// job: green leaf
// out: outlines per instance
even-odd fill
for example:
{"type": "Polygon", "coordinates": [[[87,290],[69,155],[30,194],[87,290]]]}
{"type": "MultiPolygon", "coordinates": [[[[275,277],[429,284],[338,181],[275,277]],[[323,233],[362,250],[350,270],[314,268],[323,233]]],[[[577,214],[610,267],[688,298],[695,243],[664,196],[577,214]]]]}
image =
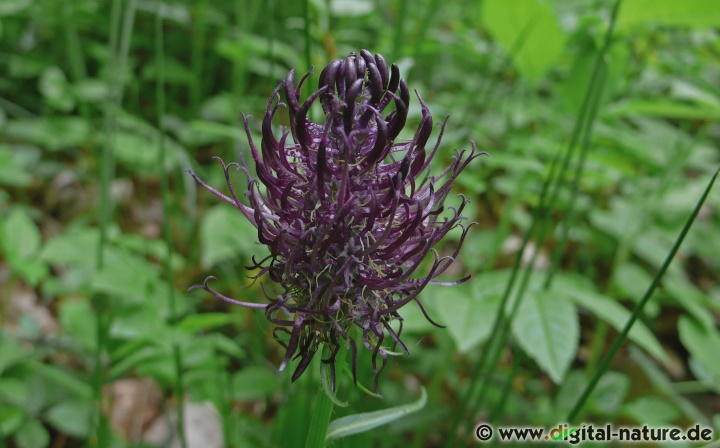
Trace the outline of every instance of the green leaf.
{"type": "Polygon", "coordinates": [[[139,301],[146,298],[151,292],[151,285],[160,282],[156,266],[152,265],[144,259],[121,249],[105,251],[105,265],[92,278],[90,284],[95,291],[117,296],[132,300],[139,301]]]}
{"type": "Polygon", "coordinates": [[[234,394],[232,398],[236,400],[252,400],[264,398],[279,390],[281,386],[280,377],[276,372],[271,372],[266,368],[249,366],[234,374],[232,378],[233,390],[234,394]]]}
{"type": "Polygon", "coordinates": [[[94,349],[97,341],[96,330],[96,317],[94,312],[88,301],[82,300],[66,300],[61,303],[59,313],[60,323],[65,333],[71,337],[84,348],[89,351],[94,349]]]}
{"type": "Polygon", "coordinates": [[[611,117],[646,116],[676,119],[697,120],[706,120],[715,121],[720,120],[720,107],[698,104],[688,104],[663,100],[652,101],[632,100],[620,103],[609,107],[605,110],[604,116],[611,117]]]}
{"type": "Polygon", "coordinates": [[[665,426],[670,424],[676,420],[680,415],[676,407],[666,400],[656,396],[644,396],[624,405],[622,410],[622,414],[631,418],[638,423],[656,426],[665,426]]]}
{"type": "Polygon", "coordinates": [[[188,316],[176,325],[178,328],[188,330],[193,332],[201,330],[207,330],[223,326],[234,323],[238,321],[238,316],[230,313],[203,313],[199,314],[193,314],[188,316]]]}
{"type": "MultiPolygon", "coordinates": [[[[630,318],[631,312],[616,301],[602,294],[587,290],[583,290],[575,288],[569,288],[562,291],[564,293],[579,305],[589,310],[596,316],[613,326],[617,331],[622,331],[630,318]]],[[[664,351],[660,343],[651,331],[647,327],[644,323],[638,320],[634,324],[629,333],[629,339],[640,346],[654,357],[663,361],[667,360],[667,356],[664,351]]]]}
{"type": "Polygon", "coordinates": [[[208,268],[221,261],[228,261],[236,259],[241,255],[249,256],[256,255],[257,259],[262,259],[267,251],[266,247],[255,243],[257,231],[252,224],[248,222],[239,210],[227,204],[222,204],[212,208],[205,213],[202,220],[200,230],[200,237],[202,246],[201,253],[201,264],[203,268],[208,268]]]}
{"type": "Polygon", "coordinates": [[[503,0],[486,0],[483,2],[482,17],[483,23],[495,40],[497,40],[510,55],[519,72],[531,83],[537,83],[544,74],[549,70],[562,54],[564,49],[564,35],[549,5],[535,0],[514,0],[510,2],[503,0]]]}
{"type": "Polygon", "coordinates": [[[21,12],[32,4],[34,2],[31,0],[3,0],[0,4],[0,17],[5,16],[12,16],[16,15],[21,12]]]}
{"type": "Polygon", "coordinates": [[[700,0],[624,0],[619,13],[617,28],[621,31],[640,24],[651,23],[662,25],[669,25],[699,27],[713,27],[720,26],[720,3],[716,1],[700,0]]]}
{"type": "Polygon", "coordinates": [[[329,424],[327,432],[327,439],[334,439],[344,437],[350,435],[364,432],[389,423],[411,413],[419,411],[425,406],[427,399],[427,394],[425,388],[421,386],[421,397],[415,402],[395,407],[373,412],[355,414],[339,418],[329,424]]]}
{"type": "MultiPolygon", "coordinates": [[[[169,359],[169,353],[162,347],[153,344],[149,341],[143,340],[143,346],[129,353],[124,351],[122,354],[113,353],[113,361],[112,366],[109,371],[109,378],[115,379],[120,377],[131,369],[141,364],[147,360],[153,360],[159,357],[164,357],[169,359]]],[[[137,340],[133,340],[129,345],[133,345],[137,340]]]]}
{"type": "Polygon", "coordinates": [[[334,15],[342,17],[354,17],[368,14],[375,9],[375,5],[370,0],[330,0],[330,9],[333,14],[334,15]]]}
{"type": "Polygon", "coordinates": [[[45,68],[39,80],[39,90],[51,106],[63,112],[69,112],[76,104],[66,77],[60,68],[54,66],[45,68]]]}
{"type": "Polygon", "coordinates": [[[41,237],[39,229],[24,209],[14,208],[3,222],[0,238],[9,263],[16,273],[27,280],[31,285],[35,285],[47,275],[47,266],[35,257],[40,247],[41,237]]]}
{"type": "Polygon", "coordinates": [[[82,400],[91,401],[92,393],[91,385],[85,381],[75,377],[55,366],[32,361],[30,364],[30,369],[54,390],[60,390],[68,392],[82,400]]]}
{"type": "Polygon", "coordinates": [[[88,256],[88,254],[94,254],[97,249],[99,241],[99,232],[95,229],[82,227],[78,227],[56,236],[46,242],[40,254],[40,259],[52,264],[64,265],[95,266],[95,257],[88,256]]]}
{"type": "MultiPolygon", "coordinates": [[[[641,300],[652,281],[652,276],[648,273],[646,269],[634,263],[627,262],[617,265],[612,276],[612,282],[614,286],[620,293],[622,297],[629,298],[637,302],[641,300]]],[[[658,302],[651,301],[646,304],[644,311],[647,316],[656,317],[660,309],[658,302]]]]}
{"type": "Polygon", "coordinates": [[[597,385],[591,396],[592,407],[594,411],[607,416],[613,416],[624,402],[626,396],[630,389],[630,380],[627,375],[619,372],[607,372],[600,380],[597,385]]]}
{"type": "Polygon", "coordinates": [[[89,429],[88,425],[90,420],[91,406],[90,402],[82,400],[73,400],[63,402],[49,409],[47,413],[47,420],[55,427],[67,434],[80,438],[86,437],[89,429]]]}
{"type": "MultiPolygon", "coordinates": [[[[27,163],[23,163],[23,160],[19,156],[16,148],[14,152],[10,147],[4,145],[0,145],[0,185],[16,187],[26,187],[32,182],[33,176],[28,169],[27,163]]],[[[0,128],[3,126],[0,121],[0,128]]]]}
{"type": "Polygon", "coordinates": [[[29,401],[29,397],[30,393],[28,385],[20,379],[11,377],[0,378],[0,402],[7,403],[27,409],[27,405],[29,401]]]}
{"type": "Polygon", "coordinates": [[[91,133],[90,122],[80,117],[49,117],[16,119],[8,122],[5,127],[6,137],[22,141],[38,144],[52,151],[56,151],[79,146],[88,141],[91,133]]]}
{"type": "Polygon", "coordinates": [[[431,289],[434,299],[435,307],[441,323],[447,326],[450,334],[461,353],[466,353],[488,338],[501,300],[501,294],[487,295],[485,289],[475,286],[471,281],[455,287],[446,287],[436,286],[431,289]]]}
{"type": "Polygon", "coordinates": [[[0,334],[0,377],[2,377],[4,371],[10,367],[18,363],[31,356],[31,348],[25,348],[10,334],[0,334]]]}
{"type": "Polygon", "coordinates": [[[46,428],[42,424],[41,422],[35,419],[27,419],[15,435],[16,442],[19,448],[45,448],[49,446],[50,442],[50,436],[46,428]]]}
{"type": "Polygon", "coordinates": [[[579,328],[577,312],[573,303],[568,299],[552,291],[528,291],[512,323],[513,334],[524,351],[558,384],[562,381],[575,355],[579,342],[579,328]]]}
{"type": "Polygon", "coordinates": [[[41,236],[37,226],[24,209],[17,207],[12,210],[3,223],[3,228],[2,241],[4,249],[9,257],[15,257],[23,259],[27,259],[33,257],[40,247],[41,240],[41,236]]]}
{"type": "Polygon", "coordinates": [[[710,327],[704,325],[699,321],[685,315],[680,317],[678,325],[679,337],[685,348],[689,351],[693,358],[704,370],[710,377],[715,385],[720,385],[720,358],[714,355],[720,353],[720,333],[714,326],[710,327]]]}
{"type": "Polygon", "coordinates": [[[16,407],[11,407],[1,404],[0,405],[0,438],[6,438],[18,430],[23,423],[25,417],[25,413],[16,407]]]}

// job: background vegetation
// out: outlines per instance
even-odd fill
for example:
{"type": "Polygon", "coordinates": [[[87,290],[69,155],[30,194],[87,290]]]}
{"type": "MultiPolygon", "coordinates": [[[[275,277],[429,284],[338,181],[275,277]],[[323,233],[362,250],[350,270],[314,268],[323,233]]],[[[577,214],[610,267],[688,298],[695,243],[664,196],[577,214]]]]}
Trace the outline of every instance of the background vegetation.
{"type": "MultiPolygon", "coordinates": [[[[248,150],[239,111],[252,115],[256,132],[270,92],[292,67],[302,72],[364,47],[398,63],[411,88],[418,89],[438,122],[450,115],[438,168],[472,139],[488,153],[461,176],[456,190],[472,198],[470,217],[480,223],[470,233],[453,276],[473,273],[472,281],[453,288],[427,288],[423,303],[447,329],[432,328],[414,307],[405,308],[405,335],[412,355],[392,359],[381,380],[382,400],[368,395],[342,375],[337,396],[350,405],[334,408],[332,418],[417,402],[422,384],[428,392],[425,408],[382,428],[336,440],[333,446],[474,446],[478,443],[460,422],[553,427],[564,421],[659,270],[720,161],[720,3],[700,0],[624,0],[609,35],[613,2],[602,0],[496,0],[441,2],[437,0],[188,1],[118,0],[1,0],[0,13],[0,447],[162,446],[299,447],[305,443],[319,380],[318,368],[291,385],[288,372],[276,373],[282,353],[262,313],[232,307],[186,288],[214,273],[216,289],[241,300],[263,301],[259,284],[251,287],[244,266],[266,250],[255,242],[254,229],[234,210],[198,188],[184,170],[191,168],[215,186],[223,185],[222,172],[210,157],[235,160],[248,150]],[[492,334],[501,347],[495,360],[486,343],[492,334]],[[520,267],[515,290],[507,286],[517,259],[520,267]]],[[[697,423],[720,432],[720,285],[720,195],[712,190],[664,277],[575,422],[689,426],[697,423]]],[[[369,356],[359,359],[359,384],[372,386],[369,356]]],[[[414,103],[410,113],[417,124],[420,109],[414,103]]]]}

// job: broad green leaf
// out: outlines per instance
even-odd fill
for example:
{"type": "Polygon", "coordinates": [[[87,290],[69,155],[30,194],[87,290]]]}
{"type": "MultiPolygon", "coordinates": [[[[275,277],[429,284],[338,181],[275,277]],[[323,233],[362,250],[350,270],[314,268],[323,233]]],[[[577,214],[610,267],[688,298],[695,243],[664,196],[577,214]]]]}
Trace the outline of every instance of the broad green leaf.
{"type": "Polygon", "coordinates": [[[238,316],[230,313],[201,313],[199,314],[193,314],[188,316],[178,323],[176,327],[186,330],[192,331],[207,330],[238,322],[238,316]]]}
{"type": "Polygon", "coordinates": [[[163,359],[170,363],[172,360],[169,352],[162,347],[155,345],[148,345],[114,362],[109,372],[109,377],[114,379],[120,377],[127,372],[132,369],[142,365],[147,361],[151,361],[155,362],[159,359],[163,359]]]}
{"type": "Polygon", "coordinates": [[[25,414],[20,408],[8,406],[4,404],[0,404],[0,438],[6,438],[19,429],[23,423],[25,416],[25,414]]]}
{"type": "Polygon", "coordinates": [[[704,370],[710,377],[715,385],[720,385],[720,358],[716,354],[720,353],[720,333],[714,326],[710,327],[704,325],[699,321],[685,315],[680,318],[678,325],[679,336],[684,346],[690,353],[695,361],[701,365],[704,370]]]}
{"type": "Polygon", "coordinates": [[[98,79],[82,79],[84,80],[79,80],[72,85],[72,91],[74,95],[79,101],[83,101],[89,103],[93,103],[102,101],[109,97],[110,91],[106,82],[98,79]]]}
{"type": "Polygon", "coordinates": [[[43,381],[55,390],[59,389],[74,395],[80,399],[88,401],[91,400],[92,392],[91,385],[85,381],[75,377],[56,366],[41,363],[32,361],[30,367],[33,373],[42,378],[43,381]]]}
{"type": "Polygon", "coordinates": [[[70,88],[67,78],[60,68],[53,66],[45,69],[42,74],[39,81],[39,90],[43,95],[49,104],[56,109],[63,112],[69,112],[75,105],[75,101],[70,88]]]}
{"type": "Polygon", "coordinates": [[[71,400],[62,402],[54,406],[47,411],[47,420],[55,427],[67,434],[80,438],[86,437],[88,433],[88,425],[90,420],[91,404],[89,401],[81,400],[71,400]]]}
{"type": "Polygon", "coordinates": [[[247,366],[232,376],[232,390],[234,394],[232,398],[236,400],[251,400],[260,399],[268,396],[280,389],[282,385],[279,373],[270,371],[266,368],[257,366],[247,366]]]}
{"type": "Polygon", "coordinates": [[[66,264],[84,266],[95,266],[95,257],[89,254],[95,254],[99,240],[99,235],[98,230],[84,227],[69,230],[52,238],[46,242],[40,254],[40,259],[52,264],[64,265],[66,264]]]}
{"type": "Polygon", "coordinates": [[[675,421],[680,415],[676,407],[665,399],[655,396],[644,396],[624,405],[622,409],[622,414],[631,418],[638,423],[658,426],[667,425],[675,421]]]}
{"type": "Polygon", "coordinates": [[[82,145],[90,139],[91,131],[90,121],[77,117],[64,116],[60,117],[26,118],[9,121],[6,125],[4,131],[9,138],[37,144],[53,151],[57,151],[82,145]]]}
{"type": "Polygon", "coordinates": [[[122,297],[126,300],[138,301],[147,297],[152,291],[152,286],[160,281],[157,266],[151,264],[144,259],[121,249],[106,251],[104,265],[91,280],[90,284],[95,291],[122,297]]]}
{"type": "MultiPolygon", "coordinates": [[[[615,269],[613,274],[612,281],[614,285],[623,295],[636,300],[641,300],[652,280],[652,276],[648,273],[646,269],[634,263],[627,262],[618,265],[615,269]]],[[[646,307],[651,305],[655,302],[651,302],[646,307]]]]}
{"type": "Polygon", "coordinates": [[[663,281],[663,287],[682,307],[705,327],[710,329],[714,324],[715,320],[709,310],[709,301],[707,296],[690,282],[679,276],[668,275],[663,281]]]}
{"type": "Polygon", "coordinates": [[[559,384],[563,379],[575,355],[579,342],[579,328],[577,312],[573,303],[568,299],[552,291],[528,291],[512,323],[512,330],[518,342],[525,352],[536,361],[539,366],[547,373],[554,382],[559,384]]]}
{"type": "MultiPolygon", "coordinates": [[[[33,177],[32,173],[28,170],[28,166],[17,156],[18,152],[13,152],[10,146],[0,145],[0,185],[16,187],[27,187],[32,181],[33,177]]],[[[0,121],[0,128],[3,126],[0,121]]]]}
{"type": "Polygon", "coordinates": [[[65,333],[83,348],[89,351],[94,349],[97,343],[96,326],[96,316],[92,308],[87,300],[79,299],[81,300],[65,300],[60,304],[59,317],[61,325],[65,333]]]}
{"type": "MultiPolygon", "coordinates": [[[[150,169],[154,169],[158,168],[158,160],[160,148],[156,135],[149,136],[133,131],[121,131],[116,133],[114,137],[114,153],[118,160],[123,163],[135,168],[150,169]]],[[[164,144],[166,145],[165,164],[168,169],[174,168],[177,164],[177,155],[182,149],[170,139],[166,139],[164,144]]]]}
{"type": "Polygon", "coordinates": [[[368,14],[374,10],[375,6],[372,1],[366,0],[330,0],[330,9],[334,15],[342,17],[351,17],[360,16],[368,14]]]}
{"type": "Polygon", "coordinates": [[[24,209],[18,207],[14,208],[3,222],[2,231],[2,241],[4,249],[9,257],[16,257],[22,259],[27,259],[35,255],[40,247],[41,241],[41,237],[40,232],[37,226],[24,209]]]}
{"type": "Polygon", "coordinates": [[[29,397],[30,393],[28,384],[21,379],[10,377],[0,378],[0,402],[14,405],[19,407],[26,408],[29,401],[29,397]]]}
{"type": "Polygon", "coordinates": [[[41,422],[33,418],[25,421],[15,435],[16,442],[19,448],[45,448],[50,446],[50,435],[41,422]]]}
{"type": "Polygon", "coordinates": [[[236,342],[221,333],[216,332],[211,335],[214,340],[215,347],[219,352],[238,359],[245,359],[247,355],[243,348],[236,342]]]}
{"type": "Polygon", "coordinates": [[[503,0],[486,0],[483,2],[482,17],[483,23],[495,40],[499,42],[512,59],[519,72],[531,83],[537,83],[552,66],[562,54],[564,49],[564,35],[548,3],[544,3],[536,0],[514,0],[510,2],[503,0]]]}
{"type": "Polygon", "coordinates": [[[636,100],[627,101],[608,107],[603,113],[608,117],[649,116],[675,119],[698,120],[706,120],[715,121],[720,120],[720,107],[707,105],[682,103],[663,100],[652,101],[636,100]]]}
{"type": "Polygon", "coordinates": [[[328,427],[326,439],[334,439],[344,437],[350,435],[364,432],[389,423],[398,419],[408,414],[419,411],[425,406],[427,399],[427,394],[425,389],[421,386],[421,397],[415,402],[395,407],[373,412],[355,414],[339,418],[331,422],[328,427]]]}
{"type": "Polygon", "coordinates": [[[706,416],[696,406],[690,399],[686,398],[677,391],[673,383],[667,376],[666,372],[658,366],[656,362],[648,357],[644,352],[635,346],[631,346],[628,351],[634,362],[640,367],[654,389],[669,398],[686,417],[690,421],[699,422],[703,424],[709,424],[706,416]]]}
{"type": "Polygon", "coordinates": [[[0,17],[5,16],[12,16],[17,14],[21,12],[32,4],[34,0],[3,0],[0,4],[0,17]]]}
{"type": "Polygon", "coordinates": [[[200,238],[202,246],[201,253],[201,267],[208,268],[221,261],[228,261],[235,260],[242,256],[249,257],[255,254],[257,259],[262,259],[267,251],[266,247],[256,243],[257,231],[254,227],[242,214],[239,210],[227,204],[220,204],[210,209],[204,213],[200,229],[200,238]]]}
{"type": "Polygon", "coordinates": [[[47,266],[35,257],[41,243],[41,237],[39,229],[24,209],[14,208],[2,224],[0,239],[10,265],[15,273],[25,279],[32,285],[36,285],[41,279],[47,275],[47,266]]]}
{"type": "Polygon", "coordinates": [[[623,403],[631,386],[629,377],[623,373],[611,371],[602,376],[591,396],[592,407],[594,411],[607,416],[613,416],[623,403]]]}
{"type": "MultiPolygon", "coordinates": [[[[574,288],[563,289],[563,293],[569,297],[579,305],[591,311],[594,315],[610,324],[618,331],[622,331],[629,320],[631,316],[631,312],[616,301],[606,296],[596,292],[574,288]]],[[[630,340],[637,344],[657,359],[664,361],[668,358],[660,343],[644,323],[638,320],[631,329],[628,336],[630,340]]]]}
{"type": "Polygon", "coordinates": [[[617,26],[619,31],[624,30],[636,25],[650,23],[661,25],[701,27],[713,27],[720,26],[720,2],[704,0],[623,0],[618,16],[618,22],[617,26]]]}
{"type": "Polygon", "coordinates": [[[17,340],[17,339],[10,334],[4,334],[0,333],[0,377],[2,377],[4,371],[8,368],[18,363],[31,356],[32,348],[24,348],[17,340]]]}
{"type": "Polygon", "coordinates": [[[196,120],[190,123],[190,130],[195,132],[215,135],[234,140],[243,140],[247,138],[245,131],[236,127],[224,124],[207,121],[196,120]]]}
{"type": "Polygon", "coordinates": [[[440,322],[446,326],[461,353],[466,353],[488,338],[494,322],[495,317],[502,297],[498,294],[489,296],[485,294],[483,290],[474,286],[471,281],[454,287],[433,287],[434,302],[440,322]]]}

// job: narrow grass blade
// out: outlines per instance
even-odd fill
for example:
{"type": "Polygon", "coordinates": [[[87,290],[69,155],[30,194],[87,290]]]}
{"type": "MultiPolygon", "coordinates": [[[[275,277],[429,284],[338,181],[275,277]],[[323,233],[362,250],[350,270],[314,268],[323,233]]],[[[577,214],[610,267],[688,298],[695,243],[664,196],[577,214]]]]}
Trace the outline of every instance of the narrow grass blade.
{"type": "MultiPolygon", "coordinates": [[[[121,106],[125,81],[124,75],[128,57],[130,38],[133,28],[136,4],[134,0],[129,0],[123,16],[122,0],[115,0],[112,5],[110,39],[109,43],[111,55],[108,72],[108,83],[111,92],[104,106],[104,137],[100,165],[100,198],[98,222],[100,236],[96,254],[96,262],[98,271],[103,268],[105,260],[105,251],[109,226],[112,219],[112,206],[110,192],[110,186],[114,173],[114,143],[117,114],[121,106]]],[[[94,368],[92,377],[93,389],[93,401],[92,426],[96,435],[97,445],[102,447],[109,446],[110,432],[107,420],[103,416],[103,390],[106,378],[105,363],[109,329],[112,315],[109,302],[103,294],[99,294],[93,299],[97,322],[96,331],[97,348],[94,355],[94,368]]]]}
{"type": "Polygon", "coordinates": [[[618,351],[627,338],[629,333],[635,322],[642,312],[644,307],[651,297],[668,267],[674,258],[679,248],[692,225],[707,197],[720,171],[719,168],[709,182],[704,192],[684,226],[675,243],[642,299],[636,305],[630,318],[622,331],[618,336],[605,357],[601,360],[596,371],[585,390],[578,400],[565,421],[571,422],[575,421],[590,395],[598,383],[600,379],[608,369],[611,362],[618,351]]]}
{"type": "Polygon", "coordinates": [[[419,411],[425,406],[427,399],[427,393],[424,387],[421,390],[421,397],[415,402],[383,410],[372,412],[356,414],[340,418],[331,422],[327,430],[327,439],[335,439],[358,433],[364,432],[391,422],[411,413],[419,411]]]}
{"type": "MultiPolygon", "coordinates": [[[[163,234],[166,250],[164,264],[164,272],[168,288],[168,299],[170,310],[170,319],[173,326],[177,321],[177,313],[176,298],[174,292],[174,277],[171,263],[172,253],[172,235],[170,225],[170,211],[169,182],[167,168],[165,163],[166,155],[164,116],[166,100],[165,96],[164,45],[163,18],[162,3],[158,3],[155,25],[155,42],[157,70],[156,87],[157,118],[158,122],[159,137],[158,141],[159,149],[158,163],[161,173],[161,198],[163,210],[163,234]]],[[[178,435],[182,448],[186,448],[187,444],[185,432],[184,405],[184,390],[182,353],[179,344],[175,342],[173,348],[174,369],[175,377],[175,393],[177,400],[177,422],[178,435]]]]}

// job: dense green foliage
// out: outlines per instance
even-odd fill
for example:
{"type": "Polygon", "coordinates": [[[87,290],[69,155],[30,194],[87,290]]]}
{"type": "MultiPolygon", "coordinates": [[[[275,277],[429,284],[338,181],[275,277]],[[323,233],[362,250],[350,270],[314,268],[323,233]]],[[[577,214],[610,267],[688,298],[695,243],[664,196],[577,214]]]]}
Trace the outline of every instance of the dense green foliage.
{"type": "MultiPolygon", "coordinates": [[[[248,113],[255,133],[271,92],[293,67],[300,73],[364,47],[398,64],[411,89],[417,89],[438,121],[450,116],[435,169],[439,173],[459,148],[469,148],[471,139],[486,152],[458,179],[456,191],[472,198],[468,215],[480,224],[471,230],[449,281],[471,272],[473,280],[455,287],[428,287],[424,298],[429,314],[448,328],[433,328],[415,306],[403,308],[405,342],[412,355],[392,357],[381,384],[382,399],[372,396],[372,369],[359,368],[358,387],[341,371],[331,419],[332,446],[444,446],[456,421],[551,427],[563,423],[657,274],[720,161],[720,2],[698,0],[624,0],[610,35],[612,1],[530,0],[456,1],[313,0],[308,2],[107,0],[0,0],[0,405],[0,447],[163,446],[151,430],[164,422],[171,438],[178,417],[197,409],[188,403],[210,403],[218,414],[213,438],[229,447],[302,447],[307,439],[320,379],[320,364],[294,384],[276,369],[283,355],[262,312],[235,308],[187,288],[213,273],[215,289],[243,301],[264,302],[261,286],[272,290],[269,280],[252,284],[244,266],[267,253],[242,215],[198,188],[184,170],[191,168],[219,189],[225,180],[213,156],[250,160],[239,112],[248,113]],[[517,255],[522,268],[507,305],[507,335],[496,361],[472,374],[489,340],[517,255]],[[363,430],[372,424],[357,413],[395,420],[386,426],[341,438],[350,423],[363,430]],[[488,392],[467,414],[460,413],[469,389],[488,392]],[[543,199],[543,185],[560,172],[549,192],[556,200],[543,199]],[[536,225],[523,254],[517,254],[526,233],[536,225]]],[[[715,188],[709,195],[667,272],[579,415],[578,422],[711,427],[720,435],[720,195],[715,188]]],[[[420,109],[414,100],[409,117],[417,125],[420,109]]],[[[358,365],[370,366],[370,355],[362,349],[358,365]]],[[[472,447],[478,443],[472,434],[461,437],[472,447]]]]}

